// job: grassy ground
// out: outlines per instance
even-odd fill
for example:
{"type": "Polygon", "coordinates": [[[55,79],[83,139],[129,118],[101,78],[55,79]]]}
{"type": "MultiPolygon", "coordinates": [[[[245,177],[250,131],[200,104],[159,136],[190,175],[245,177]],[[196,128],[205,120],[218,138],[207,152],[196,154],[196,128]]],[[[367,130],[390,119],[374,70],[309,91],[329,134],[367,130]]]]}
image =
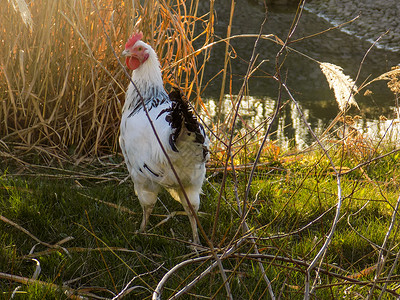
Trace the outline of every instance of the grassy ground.
{"type": "MultiPolygon", "coordinates": [[[[46,283],[21,284],[13,280],[0,279],[1,298],[6,300],[16,290],[15,299],[64,299],[61,289],[111,298],[125,287],[129,281],[135,278],[129,287],[134,287],[128,295],[129,299],[148,299],[164,274],[180,262],[197,257],[205,260],[191,263],[174,272],[164,287],[163,296],[171,295],[186,285],[210,265],[209,250],[196,255],[188,246],[191,232],[187,217],[180,215],[167,219],[174,212],[183,209],[164,192],[151,218],[151,228],[147,234],[136,234],[141,218],[141,210],[129,180],[119,185],[126,171],[113,164],[102,168],[59,170],[34,167],[14,176],[3,169],[0,181],[0,212],[5,219],[0,224],[0,269],[4,273],[32,278],[37,264],[42,268],[36,279],[46,283]],[[50,248],[61,241],[60,247],[50,248]],[[12,225],[11,220],[23,228],[12,225]]],[[[252,233],[258,236],[256,242],[263,265],[277,297],[302,299],[306,268],[323,244],[333,221],[337,199],[336,179],[324,157],[314,153],[281,157],[269,166],[258,170],[252,185],[248,205],[249,214],[246,219],[252,233]]],[[[343,207],[335,234],[321,266],[318,289],[314,293],[316,299],[338,298],[344,296],[367,295],[373,282],[380,248],[390,225],[398,195],[398,180],[400,173],[397,152],[381,159],[362,170],[357,170],[342,177],[343,207]]],[[[201,224],[219,254],[232,242],[240,243],[232,256],[222,261],[235,299],[261,299],[268,294],[266,283],[261,276],[252,244],[240,230],[240,218],[235,197],[236,189],[239,199],[243,198],[248,174],[239,171],[236,175],[239,179],[236,186],[230,172],[224,190],[215,234],[212,233],[221,185],[222,173],[209,170],[209,177],[204,187],[200,217],[201,224]]],[[[389,271],[393,267],[388,286],[389,290],[398,288],[399,270],[394,257],[399,250],[398,221],[395,221],[384,252],[387,258],[373,296],[378,296],[389,271]]],[[[217,268],[189,290],[193,298],[207,298],[225,299],[226,293],[217,268]]],[[[383,298],[391,299],[391,294],[386,290],[383,298]]]]}

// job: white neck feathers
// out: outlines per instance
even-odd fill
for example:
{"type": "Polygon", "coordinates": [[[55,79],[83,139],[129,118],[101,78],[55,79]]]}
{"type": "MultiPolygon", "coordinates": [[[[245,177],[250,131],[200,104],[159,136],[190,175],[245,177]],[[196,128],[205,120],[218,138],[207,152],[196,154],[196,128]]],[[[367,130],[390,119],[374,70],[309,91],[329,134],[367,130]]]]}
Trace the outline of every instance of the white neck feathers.
{"type": "Polygon", "coordinates": [[[128,87],[126,94],[126,98],[123,110],[124,111],[133,105],[140,100],[141,95],[145,101],[146,100],[154,97],[158,94],[166,94],[163,84],[161,70],[159,61],[155,52],[150,46],[148,46],[149,54],[149,58],[136,69],[132,71],[131,81],[128,87]],[[136,85],[137,90],[133,85],[132,82],[136,85]],[[138,88],[140,95],[138,94],[137,89],[138,88]]]}
{"type": "Polygon", "coordinates": [[[148,46],[149,58],[136,69],[132,73],[132,79],[135,83],[138,82],[147,82],[147,84],[152,85],[163,88],[163,84],[161,70],[159,61],[155,52],[150,46],[148,46]]]}

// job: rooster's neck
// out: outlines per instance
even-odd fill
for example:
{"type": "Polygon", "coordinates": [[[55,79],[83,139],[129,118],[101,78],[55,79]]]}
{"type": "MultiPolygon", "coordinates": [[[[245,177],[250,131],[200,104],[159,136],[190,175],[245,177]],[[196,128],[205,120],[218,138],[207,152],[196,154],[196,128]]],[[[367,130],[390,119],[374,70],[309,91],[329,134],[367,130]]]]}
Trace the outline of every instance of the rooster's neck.
{"type": "Polygon", "coordinates": [[[163,82],[161,72],[160,65],[156,56],[150,55],[149,59],[138,68],[132,72],[131,81],[127,90],[126,99],[123,110],[124,111],[128,109],[132,110],[133,108],[138,107],[138,103],[140,103],[142,97],[146,104],[154,100],[162,98],[168,97],[163,85],[163,82]]]}
{"type": "Polygon", "coordinates": [[[162,76],[159,62],[156,56],[150,55],[149,59],[146,61],[138,68],[132,72],[132,80],[135,84],[152,86],[159,89],[164,89],[163,86],[162,76]]]}

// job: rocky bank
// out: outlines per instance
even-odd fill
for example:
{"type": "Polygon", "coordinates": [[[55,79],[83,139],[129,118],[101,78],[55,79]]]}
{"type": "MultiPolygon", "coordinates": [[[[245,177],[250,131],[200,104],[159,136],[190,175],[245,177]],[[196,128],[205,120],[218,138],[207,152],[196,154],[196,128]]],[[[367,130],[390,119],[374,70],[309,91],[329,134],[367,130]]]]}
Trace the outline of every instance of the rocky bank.
{"type": "Polygon", "coordinates": [[[359,15],[357,20],[343,27],[341,30],[373,43],[381,36],[376,46],[400,53],[400,0],[386,0],[382,1],[374,0],[309,0],[306,5],[306,10],[316,14],[330,22],[334,26],[350,20],[359,15]]]}

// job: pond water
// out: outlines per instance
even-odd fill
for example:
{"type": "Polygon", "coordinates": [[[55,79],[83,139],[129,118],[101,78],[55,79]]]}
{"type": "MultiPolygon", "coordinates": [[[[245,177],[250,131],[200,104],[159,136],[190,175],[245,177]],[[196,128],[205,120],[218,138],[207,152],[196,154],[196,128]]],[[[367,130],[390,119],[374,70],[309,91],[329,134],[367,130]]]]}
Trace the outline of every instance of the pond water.
{"type": "MultiPolygon", "coordinates": [[[[318,64],[294,52],[288,52],[281,71],[292,93],[301,106],[307,121],[316,132],[323,132],[340,112],[333,93],[320,69],[318,64]]],[[[289,45],[297,50],[321,62],[329,62],[342,67],[344,73],[355,80],[364,56],[371,44],[336,29],[323,34],[289,45]]],[[[376,139],[389,129],[392,133],[391,139],[399,140],[400,133],[398,122],[392,121],[399,118],[394,94],[388,89],[386,81],[379,81],[368,86],[373,95],[363,96],[363,92],[354,96],[361,110],[351,109],[348,114],[361,116],[353,125],[360,133],[367,137],[376,139]]],[[[275,57],[280,47],[270,41],[261,40],[256,50],[259,62],[265,61],[252,77],[249,83],[248,95],[243,102],[242,116],[255,126],[267,119],[273,111],[278,93],[278,85],[269,75],[275,73],[275,57]]],[[[274,138],[279,138],[283,146],[294,145],[302,149],[313,141],[310,135],[293,104],[289,102],[282,111],[274,127],[276,131],[274,138]]],[[[229,65],[227,78],[232,78],[231,98],[228,84],[225,89],[224,108],[229,111],[242,83],[254,45],[255,38],[239,38],[231,41],[236,56],[229,65]]],[[[256,1],[238,0],[236,6],[231,35],[246,34],[257,34],[265,15],[263,7],[256,1]]],[[[366,80],[374,78],[400,63],[400,53],[379,49],[374,47],[365,58],[356,84],[359,85],[366,80]]],[[[268,12],[268,17],[263,29],[264,34],[273,33],[284,41],[296,12],[296,7],[271,7],[268,12]]],[[[320,32],[332,27],[327,21],[317,15],[304,11],[293,38],[296,39],[320,32]]],[[[224,64],[225,43],[213,46],[211,59],[207,65],[205,82],[219,72],[224,64]]],[[[217,13],[216,34],[221,37],[226,37],[226,29],[229,21],[230,1],[217,1],[216,8],[217,13]]],[[[217,76],[206,89],[205,95],[207,106],[212,113],[217,106],[221,88],[221,76],[217,76]]],[[[286,102],[290,98],[285,94],[282,100],[286,102]]]]}

